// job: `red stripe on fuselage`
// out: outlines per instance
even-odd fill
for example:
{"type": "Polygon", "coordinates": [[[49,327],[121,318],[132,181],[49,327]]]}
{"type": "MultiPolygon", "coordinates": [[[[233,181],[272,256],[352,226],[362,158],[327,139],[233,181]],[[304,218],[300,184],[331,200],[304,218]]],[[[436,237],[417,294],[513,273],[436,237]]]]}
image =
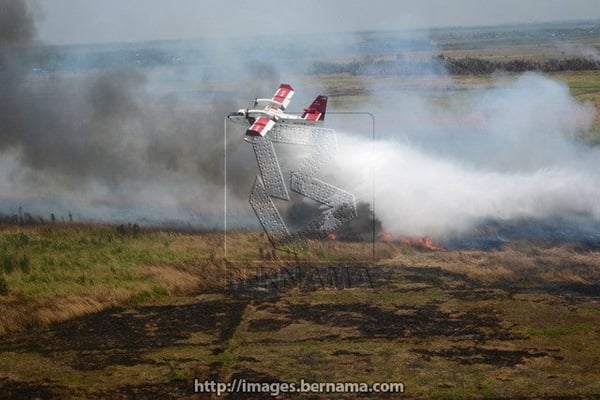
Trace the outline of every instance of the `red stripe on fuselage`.
{"type": "Polygon", "coordinates": [[[303,118],[304,119],[310,121],[315,121],[319,120],[322,114],[321,112],[314,110],[305,110],[305,112],[303,118]]]}

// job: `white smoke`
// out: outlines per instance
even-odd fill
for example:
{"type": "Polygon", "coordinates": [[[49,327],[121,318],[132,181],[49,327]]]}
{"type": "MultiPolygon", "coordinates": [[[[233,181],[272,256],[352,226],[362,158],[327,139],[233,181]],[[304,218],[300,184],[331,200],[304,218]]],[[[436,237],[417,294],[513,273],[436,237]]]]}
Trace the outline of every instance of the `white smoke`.
{"type": "Polygon", "coordinates": [[[569,42],[561,41],[556,43],[557,49],[567,56],[576,56],[583,57],[589,60],[594,61],[600,61],[600,53],[597,48],[593,46],[580,43],[575,43],[569,42]]]}
{"type": "Polygon", "coordinates": [[[376,135],[384,138],[373,142],[359,138],[340,135],[339,179],[361,199],[370,199],[374,188],[376,215],[382,220],[384,229],[396,235],[426,235],[435,237],[464,232],[486,220],[507,220],[523,218],[542,218],[586,213],[600,220],[600,149],[588,146],[576,139],[576,132],[589,128],[594,118],[593,106],[575,101],[564,83],[536,74],[526,74],[514,80],[498,77],[493,87],[443,107],[436,105],[419,95],[405,93],[386,101],[386,115],[396,115],[396,129],[393,121],[376,135]],[[407,132],[408,125],[415,133],[407,132]]]}

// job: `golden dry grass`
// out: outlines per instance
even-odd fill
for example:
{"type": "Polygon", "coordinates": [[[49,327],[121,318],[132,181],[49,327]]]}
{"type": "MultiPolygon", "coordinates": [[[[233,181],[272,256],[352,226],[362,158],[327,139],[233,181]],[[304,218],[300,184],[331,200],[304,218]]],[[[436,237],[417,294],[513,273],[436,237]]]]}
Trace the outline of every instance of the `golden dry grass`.
{"type": "Polygon", "coordinates": [[[538,278],[545,282],[581,283],[590,284],[598,282],[600,278],[600,259],[596,252],[582,252],[576,251],[569,246],[546,247],[527,243],[515,243],[500,250],[490,251],[468,250],[444,251],[416,251],[405,247],[387,260],[381,262],[386,265],[406,265],[422,267],[436,266],[448,271],[463,274],[477,282],[488,283],[523,281],[524,277],[531,279],[538,278]]]}

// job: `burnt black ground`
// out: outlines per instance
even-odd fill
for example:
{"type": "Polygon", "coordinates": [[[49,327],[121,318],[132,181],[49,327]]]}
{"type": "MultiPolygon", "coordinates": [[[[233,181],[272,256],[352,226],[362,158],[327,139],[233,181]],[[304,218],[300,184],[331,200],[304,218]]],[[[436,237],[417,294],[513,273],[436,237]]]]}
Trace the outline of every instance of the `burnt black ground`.
{"type": "MultiPolygon", "coordinates": [[[[178,347],[195,333],[204,333],[215,339],[207,345],[215,356],[221,355],[243,320],[243,315],[248,305],[269,312],[274,318],[257,318],[246,321],[248,332],[275,332],[295,322],[305,321],[325,327],[354,328],[358,333],[356,337],[346,337],[342,340],[367,339],[395,341],[444,337],[456,344],[445,349],[434,350],[416,346],[410,350],[426,362],[433,357],[440,357],[464,365],[482,364],[503,367],[515,366],[528,359],[546,357],[561,360],[560,349],[531,348],[511,350],[489,347],[490,342],[509,342],[521,339],[493,308],[481,307],[458,313],[446,311],[441,307],[441,301],[434,299],[423,304],[396,305],[392,308],[368,303],[322,304],[292,303],[281,298],[292,289],[305,293],[319,289],[344,290],[350,287],[361,287],[376,291],[404,291],[409,293],[419,289],[394,287],[394,282],[417,283],[442,290],[446,296],[465,301],[491,299],[498,295],[498,288],[479,285],[462,274],[446,272],[438,268],[396,267],[369,267],[367,273],[362,266],[322,267],[309,271],[291,267],[276,274],[233,284],[221,291],[222,299],[206,300],[191,295],[184,304],[141,305],[133,307],[118,307],[53,325],[45,329],[33,330],[1,338],[0,352],[35,353],[60,362],[75,370],[86,371],[100,371],[111,366],[149,365],[155,362],[143,357],[146,352],[178,347]]],[[[71,397],[125,399],[129,398],[152,399],[207,398],[193,393],[193,380],[177,378],[166,382],[130,383],[119,387],[89,389],[69,387],[41,378],[39,382],[25,382],[4,377],[0,381],[0,399],[59,399],[71,397]]],[[[238,377],[257,382],[276,382],[279,378],[253,369],[246,365],[259,362],[251,357],[241,357],[236,361],[239,368],[230,376],[219,362],[210,363],[207,378],[226,380],[238,377]]],[[[567,297],[583,302],[598,295],[592,289],[575,285],[562,288],[539,283],[538,287],[512,288],[504,296],[510,296],[524,291],[551,294],[565,290],[567,297]]],[[[370,357],[365,353],[350,354],[338,349],[333,356],[370,357]]],[[[244,397],[232,394],[229,398],[271,398],[267,396],[244,397]]],[[[323,339],[334,341],[341,340],[335,334],[323,339]]],[[[588,398],[575,396],[571,399],[588,398]]]]}

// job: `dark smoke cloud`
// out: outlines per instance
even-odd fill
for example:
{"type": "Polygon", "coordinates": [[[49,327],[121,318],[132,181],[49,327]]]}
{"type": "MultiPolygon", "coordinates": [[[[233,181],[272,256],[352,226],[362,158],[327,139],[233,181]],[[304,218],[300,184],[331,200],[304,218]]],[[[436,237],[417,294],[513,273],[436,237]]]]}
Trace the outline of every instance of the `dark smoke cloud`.
{"type": "MultiPolygon", "coordinates": [[[[68,206],[75,202],[101,205],[107,208],[165,204],[170,208],[213,212],[222,206],[223,158],[223,117],[239,106],[238,99],[217,95],[206,88],[201,100],[195,101],[176,95],[168,96],[157,94],[146,70],[123,66],[73,73],[35,74],[31,54],[60,59],[53,51],[33,43],[35,32],[34,16],[26,1],[0,0],[0,157],[16,157],[19,171],[12,177],[14,191],[39,198],[44,193],[50,193],[68,206]]],[[[256,171],[247,167],[255,162],[249,147],[239,136],[230,135],[227,146],[231,166],[236,172],[229,179],[230,192],[242,202],[248,197],[247,183],[252,181],[256,171]]],[[[250,60],[240,63],[240,73],[247,75],[250,84],[240,91],[246,100],[258,94],[273,90],[279,82],[277,70],[268,62],[250,60]]],[[[109,214],[99,218],[113,218],[109,214]]]]}
{"type": "MultiPolygon", "coordinates": [[[[4,106],[0,122],[0,149],[6,151],[18,150],[23,165],[36,172],[50,173],[63,180],[80,182],[91,178],[106,184],[117,185],[124,180],[152,173],[168,162],[169,152],[156,151],[156,146],[164,136],[175,137],[172,132],[189,131],[192,125],[191,120],[199,119],[189,110],[178,110],[174,104],[162,104],[146,95],[144,74],[132,69],[115,69],[92,74],[82,81],[72,81],[65,80],[32,86],[25,84],[7,84],[11,88],[2,92],[0,103],[4,106]]],[[[171,142],[171,152],[182,150],[187,143],[171,142]]],[[[190,140],[194,138],[179,136],[179,140],[190,140]]],[[[186,152],[181,151],[178,158],[185,157],[186,152]]]]}
{"type": "Polygon", "coordinates": [[[26,43],[32,40],[36,32],[33,14],[25,1],[19,0],[0,0],[0,48],[22,43],[26,43]]]}

